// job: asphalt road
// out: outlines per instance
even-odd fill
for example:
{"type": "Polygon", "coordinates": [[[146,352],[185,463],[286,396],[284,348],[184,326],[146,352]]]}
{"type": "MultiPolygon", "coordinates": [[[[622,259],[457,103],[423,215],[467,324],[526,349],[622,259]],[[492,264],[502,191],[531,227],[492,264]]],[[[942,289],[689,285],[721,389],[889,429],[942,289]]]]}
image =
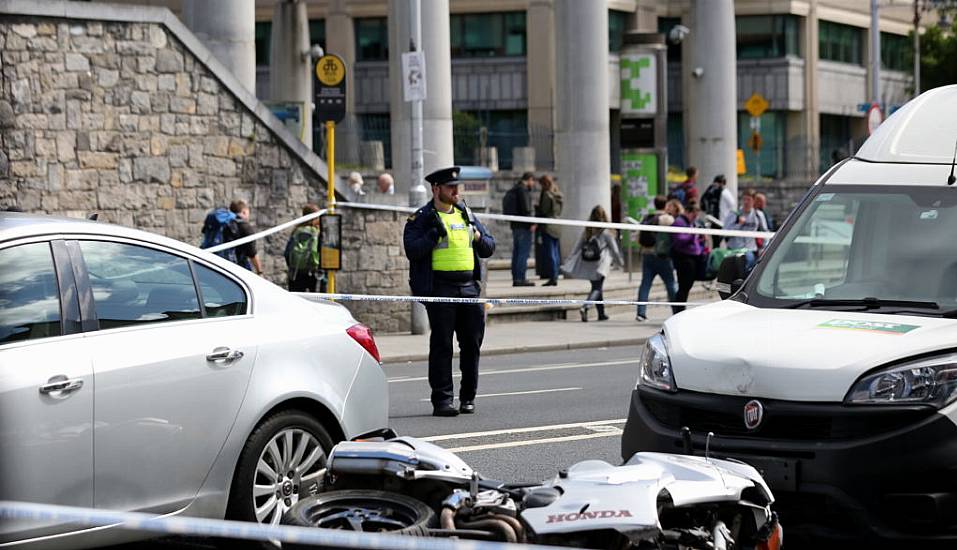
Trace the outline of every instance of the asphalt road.
{"type": "MultiPolygon", "coordinates": [[[[620,433],[625,421],[631,391],[637,379],[637,362],[640,350],[637,346],[531,353],[487,357],[482,360],[475,414],[448,418],[432,417],[426,363],[416,362],[383,365],[390,387],[390,423],[399,434],[425,438],[456,453],[485,477],[514,482],[538,482],[556,475],[559,470],[585,459],[601,459],[613,464],[620,464],[620,433]]],[[[113,547],[122,550],[156,550],[176,548],[196,550],[214,548],[204,539],[170,537],[149,542],[113,547]]]]}

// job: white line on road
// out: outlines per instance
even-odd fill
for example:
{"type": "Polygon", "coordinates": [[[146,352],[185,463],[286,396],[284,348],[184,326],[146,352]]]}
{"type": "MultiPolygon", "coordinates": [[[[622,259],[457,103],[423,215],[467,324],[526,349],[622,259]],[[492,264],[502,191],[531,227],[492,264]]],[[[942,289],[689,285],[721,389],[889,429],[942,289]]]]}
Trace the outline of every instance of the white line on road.
{"type": "Polygon", "coordinates": [[[458,439],[486,437],[492,436],[533,432],[577,428],[591,429],[595,427],[613,424],[621,424],[626,422],[626,419],[611,419],[606,420],[564,424],[507,429],[479,432],[451,434],[423,437],[419,437],[420,440],[433,442],[440,441],[458,439]]]}
{"type": "Polygon", "coordinates": [[[590,434],[559,437],[531,440],[513,441],[500,443],[481,445],[467,446],[447,449],[452,452],[463,452],[505,448],[563,442],[617,436],[621,432],[599,432],[590,434]]]}
{"type": "MultiPolygon", "coordinates": [[[[559,388],[549,389],[533,390],[501,393],[485,394],[480,394],[475,397],[477,398],[482,398],[506,396],[547,393],[554,392],[559,392],[579,390],[584,389],[580,387],[568,387],[566,388],[559,388]]],[[[431,400],[429,398],[420,399],[421,402],[427,402],[431,400]]]]}
{"type": "MultiPolygon", "coordinates": [[[[635,364],[639,361],[636,359],[623,360],[602,362],[572,364],[554,365],[503,370],[491,370],[481,372],[481,376],[530,372],[536,372],[552,370],[561,370],[577,368],[598,367],[613,366],[635,364]]],[[[388,382],[393,383],[429,380],[427,376],[423,377],[403,377],[389,378],[388,382]]],[[[453,378],[457,378],[461,376],[460,374],[453,374],[453,378]]]]}

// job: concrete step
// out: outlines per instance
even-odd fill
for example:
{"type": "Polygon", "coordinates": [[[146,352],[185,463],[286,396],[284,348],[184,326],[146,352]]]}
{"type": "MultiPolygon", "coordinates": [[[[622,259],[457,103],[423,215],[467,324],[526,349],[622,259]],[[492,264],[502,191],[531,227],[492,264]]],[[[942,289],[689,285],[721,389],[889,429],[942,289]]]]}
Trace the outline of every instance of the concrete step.
{"type": "MultiPolygon", "coordinates": [[[[489,272],[496,271],[503,271],[510,272],[511,266],[511,259],[494,258],[487,260],[486,265],[489,272]]],[[[535,267],[535,260],[531,257],[527,262],[527,268],[533,275],[535,267]]]]}

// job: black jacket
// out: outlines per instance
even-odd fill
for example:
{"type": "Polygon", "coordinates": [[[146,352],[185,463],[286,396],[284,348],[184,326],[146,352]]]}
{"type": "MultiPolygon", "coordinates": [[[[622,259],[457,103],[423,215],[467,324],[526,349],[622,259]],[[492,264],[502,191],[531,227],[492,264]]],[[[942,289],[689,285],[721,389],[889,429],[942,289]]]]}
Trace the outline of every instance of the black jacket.
{"type": "MultiPolygon", "coordinates": [[[[431,296],[433,291],[432,252],[439,240],[438,230],[435,226],[436,212],[433,202],[429,202],[409,217],[405,226],[403,239],[406,255],[410,262],[410,285],[413,296],[431,296]]],[[[478,241],[473,242],[473,249],[475,256],[475,265],[472,278],[477,281],[481,280],[481,267],[479,258],[488,258],[494,253],[495,241],[482,224],[473,216],[469,210],[460,205],[454,206],[462,212],[468,223],[474,225],[481,235],[478,241]]]]}
{"type": "MultiPolygon", "coordinates": [[[[533,216],[533,203],[531,193],[524,183],[520,181],[514,185],[518,195],[517,206],[517,211],[515,215],[520,216],[533,216]]],[[[516,222],[512,221],[509,226],[514,229],[519,228],[529,229],[532,224],[524,222],[516,222]]]]}

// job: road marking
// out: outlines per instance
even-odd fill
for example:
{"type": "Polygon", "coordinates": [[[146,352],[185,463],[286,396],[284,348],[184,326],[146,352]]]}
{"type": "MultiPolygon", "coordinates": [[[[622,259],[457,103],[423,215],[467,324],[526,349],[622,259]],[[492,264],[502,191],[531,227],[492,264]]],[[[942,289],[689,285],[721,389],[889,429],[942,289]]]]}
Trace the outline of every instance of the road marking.
{"type": "MultiPolygon", "coordinates": [[[[480,394],[475,397],[477,398],[482,398],[506,396],[547,393],[554,392],[558,392],[580,390],[584,388],[578,387],[569,387],[567,388],[559,388],[549,389],[533,390],[501,393],[485,394],[480,394]]],[[[429,398],[420,399],[421,402],[427,402],[431,400],[429,398]]]]}
{"type": "Polygon", "coordinates": [[[500,443],[460,447],[447,449],[452,452],[464,452],[525,446],[564,442],[616,436],[620,433],[612,432],[599,432],[590,434],[549,438],[533,440],[513,441],[500,443]]]}
{"type": "Polygon", "coordinates": [[[478,432],[450,434],[433,436],[422,437],[416,438],[425,441],[433,442],[457,439],[474,438],[502,435],[575,428],[593,429],[602,426],[614,424],[622,424],[626,422],[626,419],[612,419],[608,420],[594,421],[575,423],[517,428],[478,432]]]}
{"type": "MultiPolygon", "coordinates": [[[[623,365],[638,364],[638,359],[623,360],[602,362],[572,364],[553,365],[538,367],[532,367],[504,370],[496,370],[482,371],[480,375],[484,376],[500,374],[508,374],[530,372],[536,372],[554,370],[561,370],[577,368],[599,367],[623,365]]],[[[391,383],[418,381],[428,380],[427,376],[421,377],[402,377],[388,378],[387,381],[391,383]]],[[[460,378],[462,374],[453,374],[453,378],[460,378]]]]}

